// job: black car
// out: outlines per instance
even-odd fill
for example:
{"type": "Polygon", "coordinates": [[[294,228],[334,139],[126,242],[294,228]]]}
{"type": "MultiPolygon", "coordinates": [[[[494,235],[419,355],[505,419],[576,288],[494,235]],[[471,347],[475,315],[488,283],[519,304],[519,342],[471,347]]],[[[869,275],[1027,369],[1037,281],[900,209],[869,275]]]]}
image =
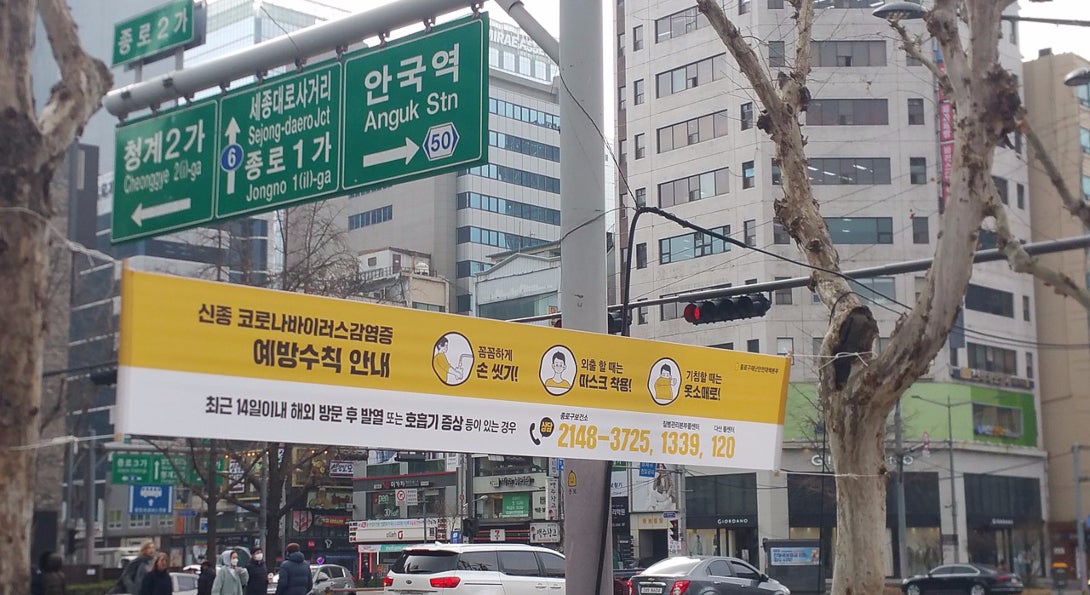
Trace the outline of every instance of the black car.
{"type": "Polygon", "coordinates": [[[728,557],[678,556],[659,561],[629,580],[629,595],[701,595],[705,594],[730,595],[790,595],[789,589],[740,559],[728,557]]]}
{"type": "Polygon", "coordinates": [[[959,594],[975,595],[998,594],[1015,594],[1023,592],[1023,584],[1018,575],[981,564],[950,564],[936,567],[925,575],[919,575],[903,580],[902,589],[906,595],[920,595],[959,594]]]}

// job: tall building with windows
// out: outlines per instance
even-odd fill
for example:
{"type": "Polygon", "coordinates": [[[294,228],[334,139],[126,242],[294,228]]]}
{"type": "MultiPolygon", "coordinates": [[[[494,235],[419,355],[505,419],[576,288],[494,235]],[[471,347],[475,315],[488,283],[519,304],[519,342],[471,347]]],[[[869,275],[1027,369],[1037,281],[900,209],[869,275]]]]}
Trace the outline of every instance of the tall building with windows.
{"type": "MultiPolygon", "coordinates": [[[[1037,281],[1035,307],[1038,320],[1038,340],[1055,348],[1041,350],[1039,363],[1045,447],[1055,462],[1049,472],[1050,537],[1055,557],[1075,568],[1076,537],[1075,470],[1071,457],[1073,446],[1086,441],[1085,429],[1090,421],[1090,348],[1090,331],[1086,309],[1075,301],[1059,296],[1049,287],[1037,281]]],[[[1075,54],[1054,55],[1043,50],[1039,58],[1025,64],[1026,105],[1036,132],[1073,193],[1090,200],[1090,84],[1072,88],[1064,86],[1064,78],[1070,71],[1090,67],[1090,60],[1075,54]]],[[[1032,198],[1033,241],[1041,241],[1086,234],[1082,223],[1068,213],[1050,179],[1042,169],[1035,166],[1030,169],[1029,186],[1032,198]]],[[[1069,276],[1076,281],[1090,284],[1090,268],[1087,251],[1073,251],[1041,256],[1044,264],[1069,276]]],[[[1090,476],[1090,453],[1082,451],[1079,476],[1090,476]]],[[[1090,512],[1090,506],[1084,498],[1082,505],[1083,516],[1090,512]]]]}
{"type": "Polygon", "coordinates": [[[491,254],[529,249],[560,239],[559,125],[558,90],[552,81],[557,69],[529,37],[516,27],[494,21],[490,22],[488,122],[489,163],[482,166],[358,194],[330,201],[346,226],[350,246],[362,252],[388,246],[430,255],[433,272],[452,281],[447,311],[465,313],[473,311],[473,276],[492,266],[491,254]]]}
{"type": "MultiPolygon", "coordinates": [[[[783,196],[774,144],[759,127],[762,106],[703,14],[686,0],[618,0],[616,18],[618,141],[622,178],[618,185],[623,247],[633,206],[651,205],[782,257],[778,259],[734,246],[651,215],[642,216],[636,229],[631,259],[633,301],[807,275],[803,257],[774,217],[774,202],[783,196]]],[[[899,537],[891,499],[885,552],[887,574],[895,575],[897,539],[907,540],[910,573],[956,559],[1006,565],[1025,574],[1040,574],[1047,556],[1043,528],[1046,510],[1045,457],[1039,431],[1039,396],[1035,386],[1036,336],[1033,279],[1011,274],[1005,263],[977,265],[958,325],[924,377],[908,391],[904,400],[907,440],[944,456],[915,459],[907,468],[909,532],[899,537]],[[943,461],[950,444],[956,452],[954,470],[943,461]]],[[[802,118],[812,186],[845,270],[930,257],[935,248],[952,150],[952,111],[927,68],[905,55],[885,22],[872,16],[871,0],[819,0],[813,32],[813,69],[807,84],[813,98],[802,118]]],[[[816,409],[817,350],[828,327],[828,311],[805,289],[775,291],[770,312],[761,319],[695,326],[683,320],[684,303],[636,309],[633,336],[793,357],[782,474],[725,474],[716,469],[690,468],[690,483],[716,486],[718,497],[688,496],[688,542],[720,554],[738,555],[760,564],[763,537],[821,538],[827,547],[826,566],[831,570],[835,515],[834,480],[816,481],[813,474],[836,469],[823,455],[824,429],[816,409]]],[[[793,66],[796,50],[794,11],[784,0],[736,0],[721,4],[756,52],[773,81],[793,66]]],[[[925,273],[859,279],[854,288],[869,304],[880,326],[876,352],[888,344],[897,319],[915,300],[925,273]]],[[[1028,238],[1030,218],[1025,155],[1020,138],[1012,138],[1013,149],[999,148],[993,173],[1017,235],[1028,238]]],[[[649,521],[661,512],[632,509],[636,558],[663,551],[667,533],[649,521]]],[[[1021,75],[1016,28],[1005,22],[1000,48],[1004,65],[1021,75]]],[[[982,230],[981,245],[994,245],[994,234],[982,230]]],[[[922,22],[905,23],[922,35],[922,22]]]]}

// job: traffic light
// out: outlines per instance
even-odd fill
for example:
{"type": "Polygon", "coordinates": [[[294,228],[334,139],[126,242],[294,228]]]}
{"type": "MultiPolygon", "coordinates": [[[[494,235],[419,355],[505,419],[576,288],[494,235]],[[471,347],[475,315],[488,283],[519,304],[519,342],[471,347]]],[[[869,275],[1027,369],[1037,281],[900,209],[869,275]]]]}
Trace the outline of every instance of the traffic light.
{"type": "Polygon", "coordinates": [[[477,519],[471,518],[464,518],[462,521],[462,530],[463,540],[466,542],[471,542],[476,535],[478,528],[478,523],[477,519]]]}
{"type": "Polygon", "coordinates": [[[684,317],[687,322],[697,325],[763,316],[769,310],[771,303],[764,294],[750,294],[740,296],[720,298],[686,305],[684,312],[684,317]]]}
{"type": "Polygon", "coordinates": [[[679,528],[679,523],[678,519],[670,519],[670,539],[676,541],[680,539],[679,528]]]}
{"type": "MultiPolygon", "coordinates": [[[[620,312],[607,312],[607,328],[609,334],[621,334],[623,331],[623,327],[622,316],[620,312]]],[[[551,321],[551,325],[555,328],[563,328],[562,318],[556,318],[551,321]]]]}

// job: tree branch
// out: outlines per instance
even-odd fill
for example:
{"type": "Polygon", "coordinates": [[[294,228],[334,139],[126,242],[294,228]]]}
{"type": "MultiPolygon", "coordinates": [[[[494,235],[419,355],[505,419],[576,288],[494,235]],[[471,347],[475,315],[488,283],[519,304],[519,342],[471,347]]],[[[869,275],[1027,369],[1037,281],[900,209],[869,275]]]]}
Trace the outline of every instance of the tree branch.
{"type": "Polygon", "coordinates": [[[924,55],[921,49],[922,41],[920,37],[913,38],[899,21],[890,21],[890,26],[897,32],[901,39],[901,47],[905,50],[907,54],[921,63],[929,70],[938,82],[944,94],[948,96],[952,94],[949,78],[946,73],[941,71],[936,63],[932,60],[924,55]]]}
{"type": "Polygon", "coordinates": [[[77,28],[64,0],[38,0],[38,10],[47,33],[52,51],[61,73],[61,80],[52,88],[50,98],[38,118],[42,133],[42,151],[36,156],[38,167],[54,160],[65,152],[78,135],[89,118],[101,106],[101,99],[113,84],[112,76],[105,64],[86,53],[80,45],[77,28]]]}
{"type": "Polygon", "coordinates": [[[1029,122],[1026,112],[1023,108],[1016,117],[1016,124],[1027,140],[1032,150],[1033,157],[1040,162],[1053,185],[1058,192],[1065,208],[1088,228],[1090,228],[1090,203],[1083,199],[1077,198],[1067,186],[1063,175],[1058,168],[1029,122]]]}
{"type": "Polygon", "coordinates": [[[3,45],[3,50],[0,54],[4,57],[0,62],[0,113],[15,115],[34,114],[30,65],[35,25],[34,2],[6,2],[0,6],[0,39],[3,45]]]}
{"type": "MultiPolygon", "coordinates": [[[[760,101],[767,111],[780,113],[784,112],[784,105],[769,77],[755,52],[746,42],[738,28],[728,19],[717,1],[713,0],[696,0],[697,5],[737,62],[740,70],[747,78],[757,94],[760,101]]],[[[796,59],[796,70],[809,71],[809,64],[802,65],[796,59]]]]}

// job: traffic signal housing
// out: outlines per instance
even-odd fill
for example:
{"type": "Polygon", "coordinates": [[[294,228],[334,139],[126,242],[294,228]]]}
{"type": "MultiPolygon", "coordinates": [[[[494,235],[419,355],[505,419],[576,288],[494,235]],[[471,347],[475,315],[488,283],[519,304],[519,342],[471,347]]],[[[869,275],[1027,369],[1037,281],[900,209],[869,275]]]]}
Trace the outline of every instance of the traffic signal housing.
{"type": "MultiPolygon", "coordinates": [[[[621,312],[607,312],[607,328],[609,334],[623,334],[623,322],[621,312]]],[[[563,328],[562,318],[556,318],[551,321],[551,325],[555,328],[563,328]]]]}
{"type": "Polygon", "coordinates": [[[676,541],[680,539],[679,526],[679,520],[675,518],[670,520],[670,539],[676,541]]]}
{"type": "Polygon", "coordinates": [[[771,303],[767,296],[758,293],[739,296],[719,298],[700,302],[687,304],[684,310],[684,317],[687,322],[698,325],[764,316],[770,308],[771,303]]]}

